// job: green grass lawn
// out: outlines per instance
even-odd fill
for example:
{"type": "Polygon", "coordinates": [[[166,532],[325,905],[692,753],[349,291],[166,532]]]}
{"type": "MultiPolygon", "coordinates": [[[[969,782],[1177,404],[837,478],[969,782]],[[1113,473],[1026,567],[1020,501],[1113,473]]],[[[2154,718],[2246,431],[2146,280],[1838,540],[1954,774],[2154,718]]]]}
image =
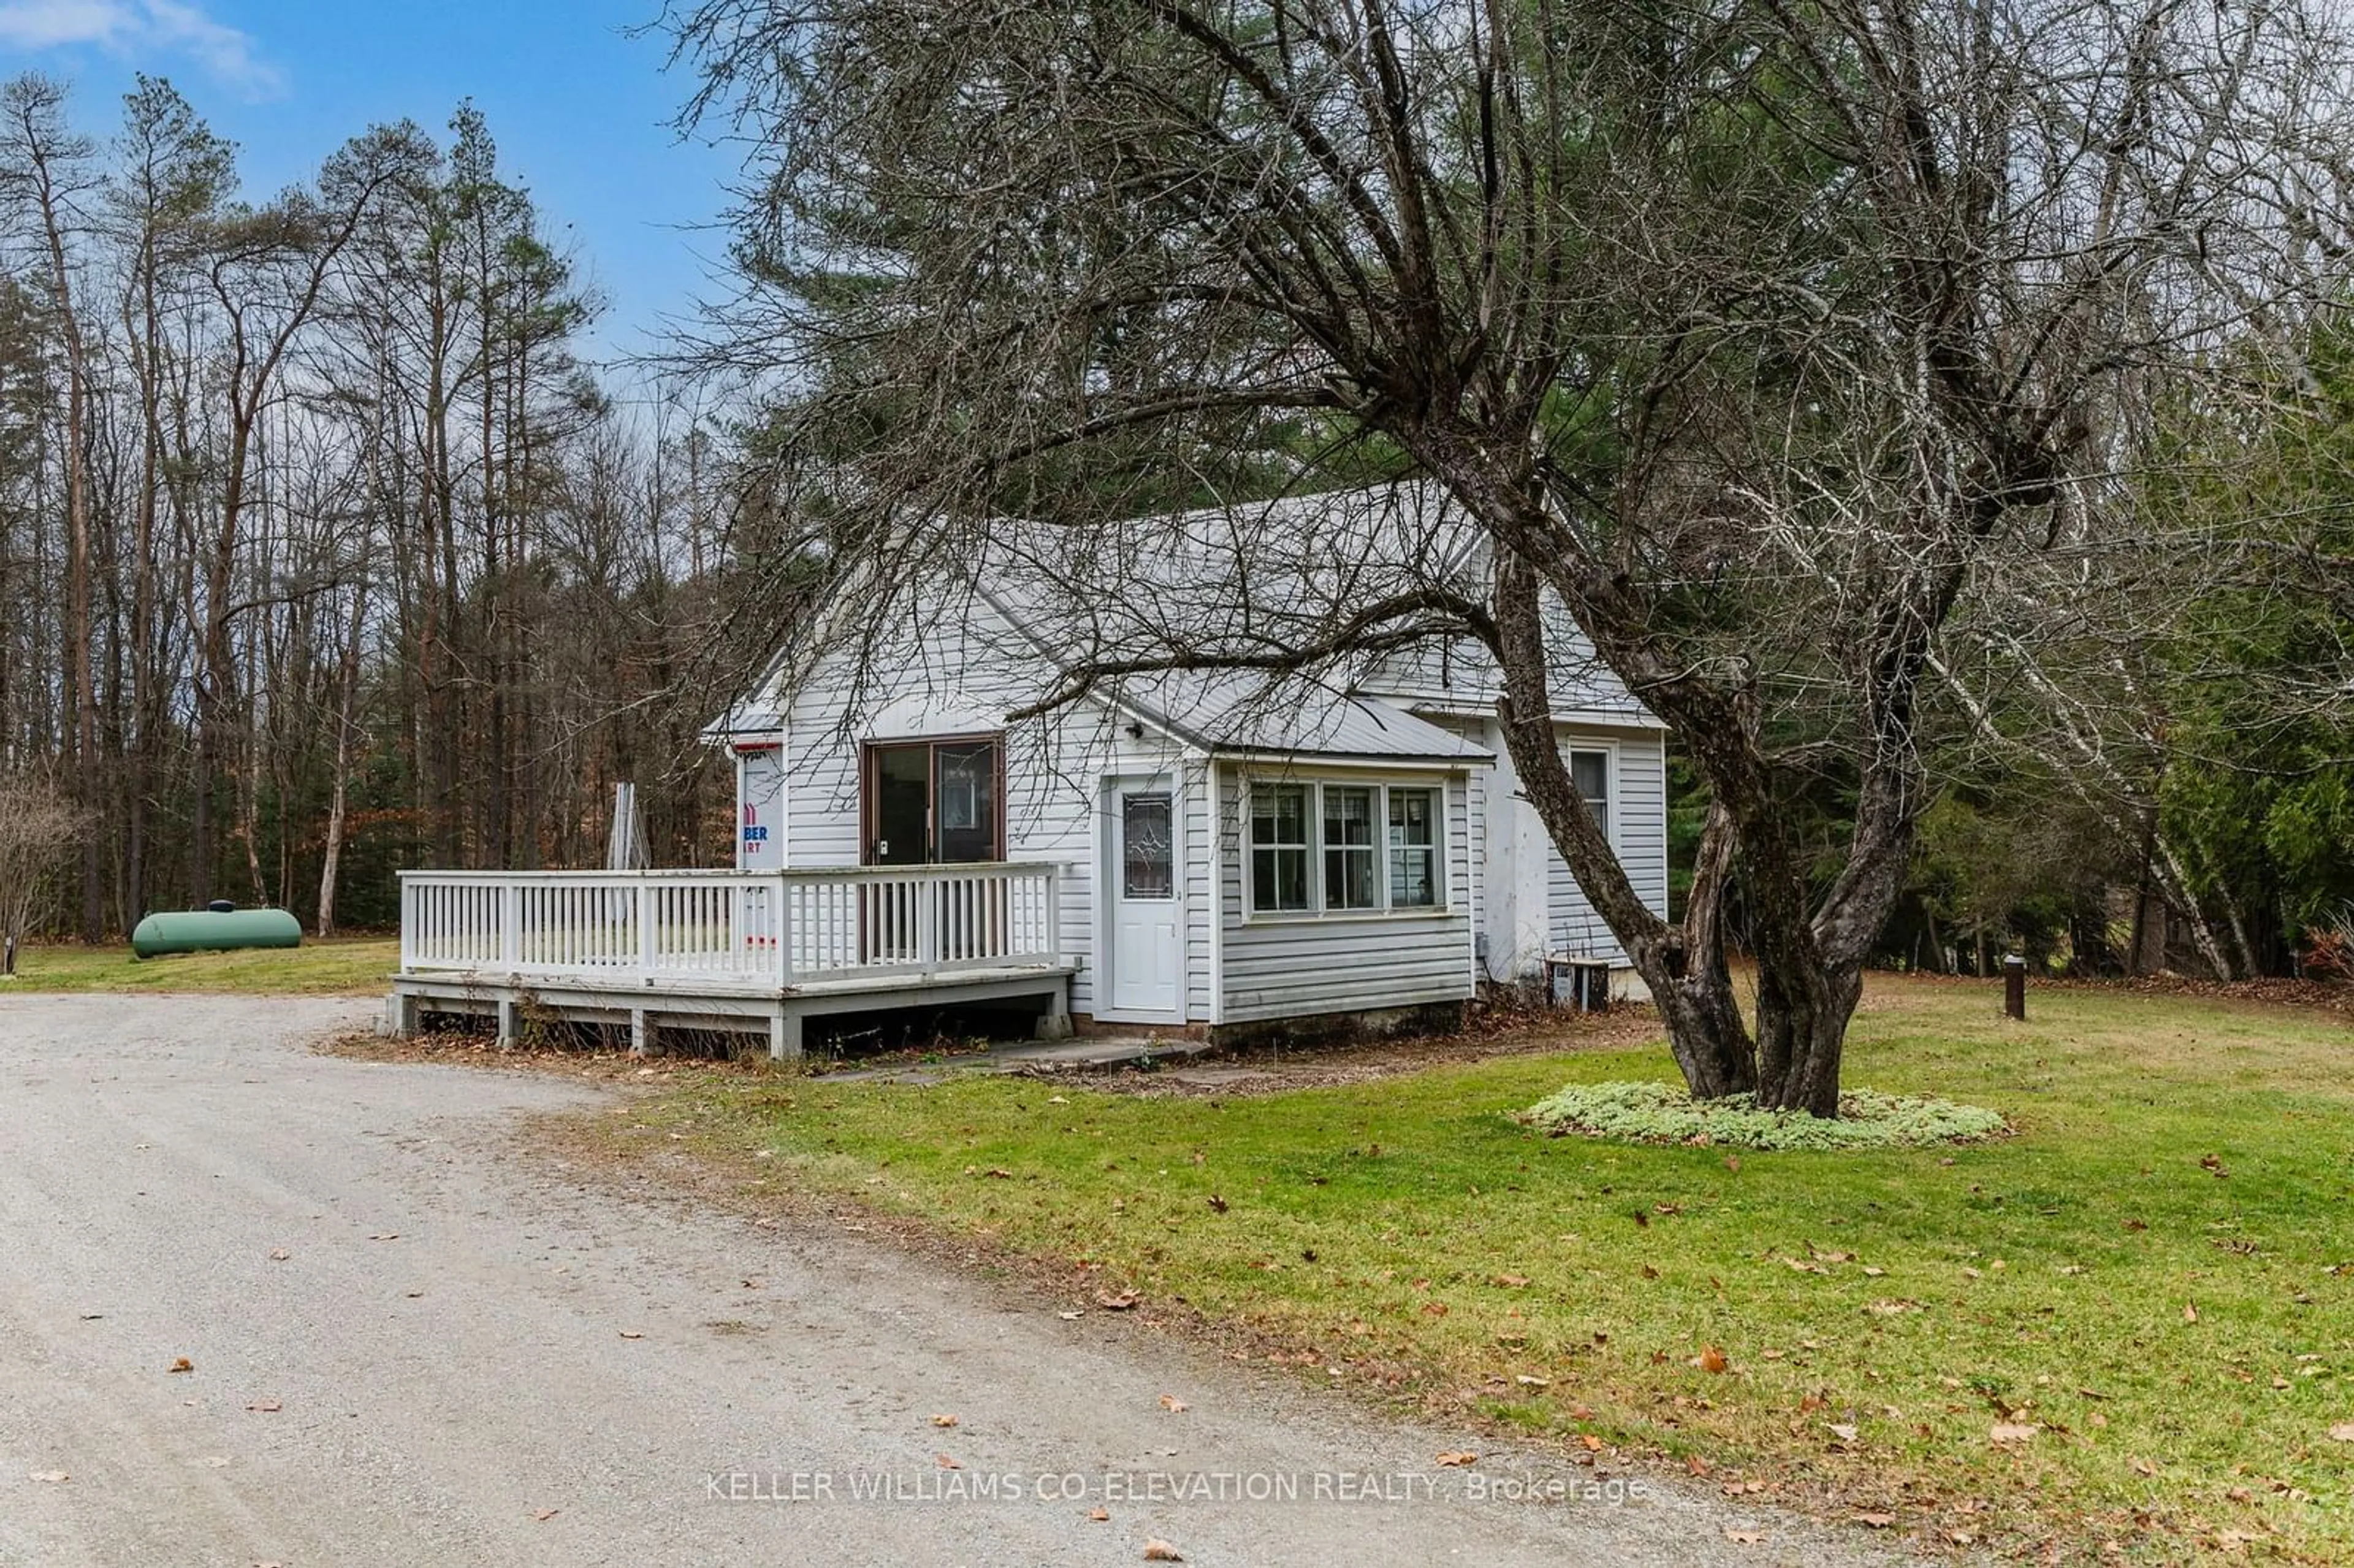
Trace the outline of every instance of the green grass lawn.
{"type": "Polygon", "coordinates": [[[2018,1136],[1977,1147],[1871,1154],[1744,1153],[1544,1139],[1506,1117],[1568,1081],[1671,1075],[1663,1048],[1511,1057],[1365,1085],[1225,1099],[1141,1098],[1006,1078],[912,1088],[692,1074],[610,1133],[629,1146],[678,1150],[671,1131],[737,1167],[744,1184],[822,1188],[1031,1256],[1094,1268],[1064,1277],[1185,1305],[1318,1380],[1460,1409],[1603,1459],[1662,1464],[1938,1541],[2166,1562],[2243,1551],[2296,1560],[2354,1560],[2354,1041],[2340,1020],[2283,1010],[2087,990],[2039,989],[2028,1024],[2001,1021],[1991,986],[1879,980],[1852,1033],[1850,1084],[1971,1100],[2006,1112],[2018,1136]]]}
{"type": "Polygon", "coordinates": [[[383,993],[398,964],[398,941],[388,937],[307,940],[298,948],[186,954],[136,961],[127,946],[58,945],[29,948],[19,953],[17,979],[0,981],[0,997],[16,992],[97,992],[134,991],[313,995],[383,993]]]}

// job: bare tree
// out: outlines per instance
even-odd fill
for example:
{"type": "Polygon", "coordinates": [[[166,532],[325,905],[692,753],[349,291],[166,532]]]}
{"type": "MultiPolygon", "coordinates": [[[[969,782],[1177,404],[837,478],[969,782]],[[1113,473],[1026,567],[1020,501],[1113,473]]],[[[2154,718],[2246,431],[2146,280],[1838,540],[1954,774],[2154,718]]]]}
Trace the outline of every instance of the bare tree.
{"type": "Polygon", "coordinates": [[[769,387],[779,408],[754,444],[812,523],[806,548],[868,593],[949,575],[1015,513],[1093,538],[1140,503],[1327,488],[1373,472],[1432,479],[1484,535],[1488,571],[1343,607],[1320,624],[1162,649],[1164,664],[1310,671],[1422,642],[1475,639],[1502,667],[1504,732],[1529,800],[1652,991],[1691,1089],[1835,1114],[1845,1028],[1934,789],[1923,756],[1937,659],[1980,577],[2130,525],[2123,474],[2152,460],[2144,414],[2159,390],[2213,366],[2220,347],[2308,309],[2286,255],[2298,248],[2335,143],[2339,44],[2317,9],[2091,0],[1713,0],[1657,7],[1575,0],[1529,6],[1310,0],[1134,0],[1085,8],[862,0],[803,11],[742,0],[679,0],[667,19],[704,84],[688,120],[741,132],[756,149],[737,228],[743,292],[716,309],[690,359],[769,387]],[[1555,606],[1600,661],[1662,719],[1708,789],[1709,818],[1682,918],[1648,909],[1586,810],[1554,739],[1555,606]],[[1791,801],[1828,780],[1853,803],[1828,865],[1793,831],[1791,801]],[[1754,1031],[1737,1003],[1725,954],[1734,878],[1757,966],[1754,1031]]]}
{"type": "Polygon", "coordinates": [[[15,976],[19,946],[29,930],[46,883],[68,851],[82,834],[80,821],[69,802],[50,784],[29,774],[0,775],[0,976],[15,976]]]}
{"type": "MultiPolygon", "coordinates": [[[[41,256],[40,272],[63,349],[67,386],[65,433],[66,514],[68,531],[65,669],[78,800],[86,811],[98,808],[100,789],[97,695],[93,677],[92,640],[91,503],[90,499],[90,356],[79,303],[72,238],[88,219],[83,207],[96,183],[89,164],[93,146],[65,123],[65,89],[48,78],[28,73],[0,87],[0,199],[27,208],[41,256]]],[[[81,927],[85,940],[97,941],[102,922],[101,879],[97,840],[84,840],[81,872],[81,927]]]]}

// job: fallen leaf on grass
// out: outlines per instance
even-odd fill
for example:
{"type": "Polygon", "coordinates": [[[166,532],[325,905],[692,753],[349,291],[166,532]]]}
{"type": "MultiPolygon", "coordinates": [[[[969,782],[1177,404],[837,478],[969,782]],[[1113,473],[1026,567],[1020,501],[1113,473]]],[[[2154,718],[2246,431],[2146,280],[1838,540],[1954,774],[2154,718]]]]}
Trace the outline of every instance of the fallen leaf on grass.
{"type": "Polygon", "coordinates": [[[2030,1441],[2042,1429],[2036,1424],[2008,1422],[1998,1422],[1991,1426],[1989,1434],[1990,1440],[1998,1444],[2030,1441]]]}
{"type": "Polygon", "coordinates": [[[1475,1451],[1464,1450],[1441,1452],[1436,1457],[1435,1463],[1443,1467],[1466,1467],[1476,1463],[1479,1456],[1475,1451]]]}
{"type": "Polygon", "coordinates": [[[168,1373],[190,1373],[195,1370],[194,1363],[189,1358],[183,1356],[175,1359],[167,1369],[168,1373]]]}
{"type": "Polygon", "coordinates": [[[1499,1287],[1516,1288],[1526,1287],[1530,1282],[1529,1277],[1519,1274],[1504,1273],[1493,1277],[1492,1283],[1499,1287]]]}
{"type": "Polygon", "coordinates": [[[1214,1212],[1221,1213],[1226,1213],[1230,1207],[1230,1202],[1221,1195],[1214,1193],[1207,1199],[1208,1205],[1214,1212]]]}
{"type": "Polygon", "coordinates": [[[1845,1445],[1852,1445],[1858,1441],[1859,1430],[1857,1425],[1845,1423],[1828,1424],[1829,1429],[1839,1442],[1845,1445]]]}
{"type": "Polygon", "coordinates": [[[1705,1372],[1714,1374],[1727,1372],[1729,1364],[1727,1358],[1720,1349],[1712,1345],[1704,1345],[1694,1363],[1705,1372]]]}
{"type": "Polygon", "coordinates": [[[1515,1383],[1522,1386],[1537,1389],[1549,1388],[1552,1380],[1546,1377],[1531,1374],[1516,1374],[1515,1383]]]}
{"type": "Polygon", "coordinates": [[[1124,1311],[1131,1309],[1138,1305],[1140,1298],[1135,1290],[1123,1290],[1116,1293],[1097,1292],[1095,1298],[1097,1305],[1104,1309],[1111,1311],[1124,1311]]]}
{"type": "Polygon", "coordinates": [[[1160,1396],[1160,1404],[1164,1410],[1171,1413],[1182,1413],[1189,1408],[1186,1402],[1172,1394],[1165,1393],[1160,1396]]]}
{"type": "Polygon", "coordinates": [[[1083,1312],[1078,1310],[1061,1310],[1057,1315],[1061,1319],[1068,1321],[1076,1321],[1083,1317],[1083,1312]]]}
{"type": "Polygon", "coordinates": [[[276,1398],[258,1400],[250,1403],[246,1406],[247,1411],[261,1413],[276,1413],[282,1410],[282,1402],[276,1398]]]}
{"type": "Polygon", "coordinates": [[[1579,1434],[1579,1442],[1590,1452],[1600,1452],[1604,1446],[1603,1439],[1594,1434],[1579,1434]]]}
{"type": "Polygon", "coordinates": [[[1150,1562],[1184,1562],[1182,1553],[1172,1544],[1157,1538],[1147,1540],[1142,1554],[1144,1560],[1150,1562]]]}
{"type": "Polygon", "coordinates": [[[30,1472],[29,1478],[35,1481],[50,1484],[60,1484],[68,1482],[70,1478],[69,1472],[61,1470],[30,1472]]]}
{"type": "Polygon", "coordinates": [[[1880,1512],[1863,1512],[1854,1516],[1856,1521],[1872,1529],[1886,1529],[1895,1524],[1895,1517],[1893,1513],[1880,1512]]]}
{"type": "Polygon", "coordinates": [[[2340,1442],[2354,1443],[2354,1420],[2333,1424],[2327,1430],[2327,1436],[2332,1440],[2340,1442]]]}
{"type": "Polygon", "coordinates": [[[2194,1303],[2186,1302],[2182,1310],[2184,1320],[2188,1323],[2197,1323],[2200,1319],[2200,1315],[2194,1303]]]}

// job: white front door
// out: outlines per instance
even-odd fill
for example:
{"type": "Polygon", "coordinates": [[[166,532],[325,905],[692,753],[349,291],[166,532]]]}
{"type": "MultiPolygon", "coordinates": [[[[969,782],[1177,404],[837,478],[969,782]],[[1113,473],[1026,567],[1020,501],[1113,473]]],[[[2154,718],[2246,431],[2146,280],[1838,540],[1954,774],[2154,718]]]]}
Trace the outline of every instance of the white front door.
{"type": "Polygon", "coordinates": [[[1182,978],[1176,795],[1167,780],[1117,782],[1108,792],[1106,954],[1109,974],[1102,1013],[1113,1018],[1152,1017],[1182,1022],[1182,978]]]}

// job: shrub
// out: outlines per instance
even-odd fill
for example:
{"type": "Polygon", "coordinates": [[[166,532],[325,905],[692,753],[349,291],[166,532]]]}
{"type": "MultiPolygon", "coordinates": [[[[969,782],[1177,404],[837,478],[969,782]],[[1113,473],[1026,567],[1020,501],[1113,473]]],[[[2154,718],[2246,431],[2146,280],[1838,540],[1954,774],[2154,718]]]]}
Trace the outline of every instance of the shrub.
{"type": "Polygon", "coordinates": [[[1637,1143],[1712,1145],[1769,1150],[1894,1149],[1973,1141],[2009,1132],[2005,1119],[1998,1112],[1933,1097],[1893,1096],[1861,1088],[1842,1093],[1838,1119],[1826,1119],[1797,1112],[1760,1109],[1747,1094],[1696,1102],[1682,1086],[1665,1082],[1618,1082],[1569,1086],[1531,1107],[1516,1118],[1554,1136],[1580,1135],[1637,1143]]]}

